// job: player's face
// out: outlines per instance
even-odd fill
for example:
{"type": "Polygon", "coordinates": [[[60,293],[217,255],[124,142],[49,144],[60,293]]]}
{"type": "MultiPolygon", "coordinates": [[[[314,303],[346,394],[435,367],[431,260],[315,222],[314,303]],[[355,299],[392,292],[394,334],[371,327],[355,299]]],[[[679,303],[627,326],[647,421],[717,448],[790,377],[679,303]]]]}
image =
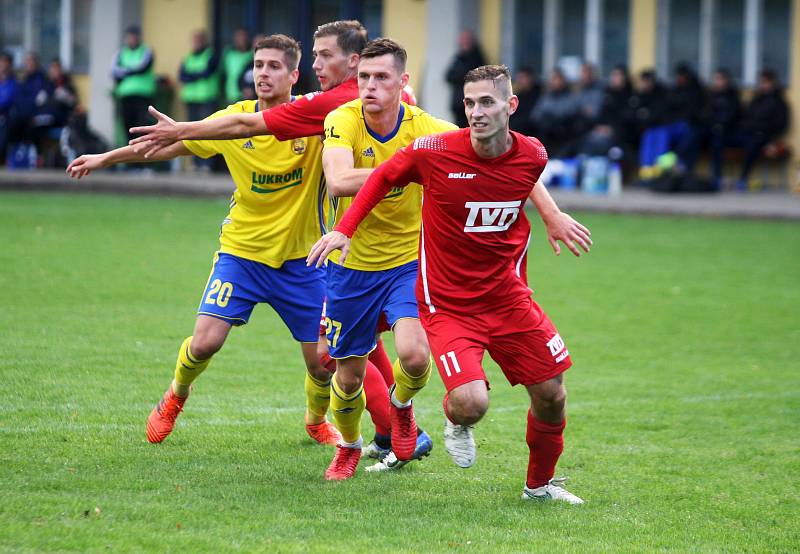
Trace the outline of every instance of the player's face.
{"type": "Polygon", "coordinates": [[[359,93],[365,112],[372,113],[377,113],[390,108],[399,104],[402,89],[407,85],[409,77],[407,73],[401,72],[397,66],[394,56],[390,54],[377,57],[361,59],[358,66],[358,79],[359,93]]]}
{"type": "Polygon", "coordinates": [[[517,97],[504,88],[508,84],[503,80],[499,79],[495,81],[486,80],[464,83],[464,100],[465,112],[470,128],[472,137],[481,140],[486,140],[507,132],[509,117],[516,110],[518,103],[517,97]]]}
{"type": "Polygon", "coordinates": [[[253,77],[257,97],[261,100],[272,100],[277,99],[290,93],[292,85],[296,83],[299,74],[298,70],[290,70],[286,64],[284,52],[278,49],[264,48],[257,51],[254,55],[253,77]]]}
{"type": "Polygon", "coordinates": [[[315,39],[312,53],[314,60],[312,67],[320,83],[321,89],[325,91],[335,87],[345,81],[358,64],[358,54],[346,54],[338,45],[336,36],[330,35],[315,39]]]}

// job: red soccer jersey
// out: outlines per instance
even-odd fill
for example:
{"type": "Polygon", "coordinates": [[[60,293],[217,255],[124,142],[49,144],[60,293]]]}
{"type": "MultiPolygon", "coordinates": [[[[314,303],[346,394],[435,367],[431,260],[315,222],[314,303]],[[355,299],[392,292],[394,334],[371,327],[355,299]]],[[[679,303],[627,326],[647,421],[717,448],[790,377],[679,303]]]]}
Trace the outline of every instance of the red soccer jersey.
{"type": "Polygon", "coordinates": [[[530,225],[524,213],[524,204],[547,162],[547,152],[538,140],[511,131],[513,144],[509,151],[493,159],[480,158],[472,148],[469,128],[438,135],[419,138],[410,146],[400,150],[390,159],[373,172],[336,229],[351,237],[362,218],[394,187],[417,181],[424,187],[417,295],[420,306],[434,312],[438,309],[463,313],[481,313],[511,305],[531,294],[524,276],[525,255],[530,234],[530,225]]]}
{"type": "MultiPolygon", "coordinates": [[[[297,98],[294,102],[286,103],[262,112],[262,116],[268,128],[277,139],[282,141],[324,134],[324,120],[329,113],[340,106],[359,97],[357,79],[353,78],[327,91],[320,91],[309,93],[297,98]]],[[[415,105],[416,99],[404,89],[401,94],[401,99],[411,105],[415,105]]]]}

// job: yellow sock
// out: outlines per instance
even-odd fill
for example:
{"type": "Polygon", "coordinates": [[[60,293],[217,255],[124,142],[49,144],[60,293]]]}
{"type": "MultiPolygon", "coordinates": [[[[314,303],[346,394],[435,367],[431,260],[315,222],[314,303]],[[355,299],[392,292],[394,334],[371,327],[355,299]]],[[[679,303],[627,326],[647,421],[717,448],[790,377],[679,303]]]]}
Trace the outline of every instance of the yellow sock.
{"type": "Polygon", "coordinates": [[[425,387],[430,378],[432,365],[429,357],[427,367],[421,376],[415,377],[408,374],[398,359],[393,363],[393,374],[395,381],[394,397],[399,403],[406,404],[416,395],[418,391],[425,387]]]}
{"type": "Polygon", "coordinates": [[[191,384],[206,368],[210,362],[211,358],[204,360],[198,360],[190,353],[190,344],[193,337],[189,337],[185,339],[180,348],[176,365],[175,376],[173,384],[173,389],[176,395],[184,397],[188,396],[191,384]]]}
{"type": "Polygon", "coordinates": [[[366,403],[366,398],[363,392],[363,384],[354,392],[350,394],[343,392],[337,382],[335,374],[331,382],[331,405],[334,421],[342,436],[344,442],[351,443],[355,443],[361,438],[360,424],[362,415],[365,409],[366,403]]]}
{"type": "Polygon", "coordinates": [[[323,381],[317,379],[306,372],[305,379],[305,383],[306,405],[309,412],[314,415],[320,417],[324,417],[328,410],[330,404],[331,394],[330,388],[331,380],[323,381]]]}

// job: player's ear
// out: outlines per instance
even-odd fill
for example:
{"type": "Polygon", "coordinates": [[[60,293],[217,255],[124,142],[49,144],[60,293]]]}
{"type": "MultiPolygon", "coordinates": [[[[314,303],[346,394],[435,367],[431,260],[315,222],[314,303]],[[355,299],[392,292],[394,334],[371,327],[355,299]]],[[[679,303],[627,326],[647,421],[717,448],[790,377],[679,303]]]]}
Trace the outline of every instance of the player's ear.
{"type": "Polygon", "coordinates": [[[519,100],[517,96],[512,94],[509,98],[508,100],[509,110],[509,115],[510,115],[516,112],[518,108],[519,104],[519,100]]]}
{"type": "Polygon", "coordinates": [[[296,84],[299,78],[299,69],[295,69],[290,72],[289,77],[289,81],[290,81],[292,85],[296,84]]]}
{"type": "Polygon", "coordinates": [[[360,54],[356,53],[352,53],[348,55],[348,68],[352,70],[357,69],[360,59],[360,54]]]}
{"type": "Polygon", "coordinates": [[[410,76],[408,72],[403,72],[401,75],[400,80],[400,84],[401,90],[405,88],[407,86],[410,79],[410,76]]]}

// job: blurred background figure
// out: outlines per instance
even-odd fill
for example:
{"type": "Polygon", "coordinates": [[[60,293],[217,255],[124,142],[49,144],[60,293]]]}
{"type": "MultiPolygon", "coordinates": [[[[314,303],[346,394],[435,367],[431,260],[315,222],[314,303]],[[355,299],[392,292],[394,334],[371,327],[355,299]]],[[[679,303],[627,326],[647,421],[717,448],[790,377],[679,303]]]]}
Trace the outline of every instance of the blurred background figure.
{"type": "MultiPolygon", "coordinates": [[[[251,62],[243,71],[239,79],[240,99],[243,100],[256,100],[257,96],[254,83],[253,65],[251,62]]],[[[255,52],[256,45],[267,36],[263,34],[258,34],[253,37],[251,50],[255,52]]]]}
{"type": "Polygon", "coordinates": [[[640,142],[639,149],[640,180],[646,181],[657,177],[655,166],[658,155],[649,148],[651,141],[646,143],[644,138],[648,132],[663,125],[666,121],[667,109],[666,89],[658,80],[654,70],[644,70],[639,75],[639,80],[635,91],[630,100],[633,124],[640,142]]]}
{"type": "Polygon", "coordinates": [[[576,96],[571,90],[567,81],[562,71],[557,68],[551,71],[546,90],[539,99],[530,115],[535,134],[547,148],[550,157],[557,158],[570,157],[574,142],[577,138],[575,134],[576,120],[579,112],[579,108],[576,96]]]}
{"type": "Polygon", "coordinates": [[[486,58],[472,31],[464,30],[459,34],[458,43],[458,51],[448,67],[445,77],[451,88],[451,96],[450,107],[454,117],[454,121],[459,127],[463,128],[467,126],[467,121],[464,109],[463,98],[463,92],[464,78],[467,72],[475,68],[486,64],[486,58]]]}
{"type": "Polygon", "coordinates": [[[6,153],[8,141],[8,132],[10,120],[10,113],[16,91],[17,83],[13,70],[13,61],[11,55],[6,52],[0,52],[0,166],[4,165],[6,160],[6,153]]]}
{"type": "Polygon", "coordinates": [[[232,46],[226,48],[223,53],[222,62],[224,77],[224,89],[225,103],[230,104],[235,103],[242,99],[241,88],[243,73],[252,66],[253,60],[253,56],[251,48],[251,43],[248,31],[243,28],[239,28],[234,31],[232,46]]]}
{"type": "Polygon", "coordinates": [[[46,98],[45,87],[46,77],[40,66],[38,54],[30,52],[25,55],[23,72],[14,92],[14,96],[11,107],[8,139],[9,143],[9,166],[16,168],[35,168],[38,164],[38,153],[35,145],[36,137],[34,131],[34,117],[46,98]]]}
{"type": "Polygon", "coordinates": [[[147,125],[152,120],[147,111],[148,105],[152,104],[156,89],[156,80],[153,70],[154,55],[152,49],[141,42],[141,32],[138,26],[129,26],[125,32],[123,45],[115,57],[112,72],[116,85],[114,93],[118,101],[119,110],[124,128],[129,140],[134,137],[128,132],[131,127],[147,125]]]}
{"type": "Polygon", "coordinates": [[[607,155],[612,148],[616,147],[621,150],[620,154],[627,160],[631,158],[630,154],[635,148],[635,133],[633,125],[633,116],[630,103],[633,92],[626,66],[618,65],[610,71],[607,85],[603,93],[602,104],[587,134],[583,138],[579,152],[590,156],[607,155]]]}
{"type": "Polygon", "coordinates": [[[529,136],[534,136],[535,132],[533,126],[530,121],[530,114],[539,98],[541,92],[541,88],[536,75],[532,69],[526,66],[521,68],[517,71],[513,85],[514,94],[518,97],[519,101],[518,107],[515,113],[511,115],[509,124],[511,129],[529,136]]]}
{"type": "MultiPolygon", "coordinates": [[[[180,68],[180,80],[182,84],[180,95],[186,107],[188,119],[194,121],[201,120],[215,112],[218,108],[220,95],[220,82],[219,57],[209,45],[207,33],[203,30],[197,30],[192,33],[191,44],[192,51],[183,61],[180,68]]],[[[195,156],[193,160],[196,168],[207,171],[211,169],[213,163],[212,159],[203,159],[195,156]]]]}
{"type": "Polygon", "coordinates": [[[783,90],[774,71],[765,68],[759,75],[758,85],[755,94],[745,110],[737,131],[712,136],[712,157],[713,173],[712,177],[717,188],[721,188],[723,155],[725,148],[740,148],[744,150],[744,160],[736,186],[737,190],[747,190],[748,185],[747,180],[754,164],[762,154],[765,147],[785,133],[788,128],[789,114],[789,107],[783,96],[783,90]]]}
{"type": "Polygon", "coordinates": [[[589,63],[585,63],[581,65],[579,85],[576,94],[576,99],[578,110],[577,133],[581,134],[592,128],[598,119],[604,100],[604,91],[602,83],[597,79],[595,69],[593,65],[589,63]]]}

